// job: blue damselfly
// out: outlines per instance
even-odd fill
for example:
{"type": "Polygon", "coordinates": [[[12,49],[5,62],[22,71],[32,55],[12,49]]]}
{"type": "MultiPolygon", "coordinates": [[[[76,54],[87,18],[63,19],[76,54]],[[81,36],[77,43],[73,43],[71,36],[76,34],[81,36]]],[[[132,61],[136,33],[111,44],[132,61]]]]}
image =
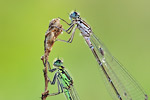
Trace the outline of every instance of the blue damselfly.
{"type": "Polygon", "coordinates": [[[112,97],[116,100],[118,99],[121,100],[148,100],[148,98],[144,91],[143,90],[134,79],[123,67],[111,54],[108,50],[103,44],[94,34],[91,28],[80,16],[78,12],[75,11],[70,14],[71,23],[70,24],[63,19],[59,18],[70,26],[67,30],[63,29],[63,30],[69,34],[72,32],[72,34],[68,41],[58,39],[57,41],[61,41],[69,43],[71,43],[73,39],[75,32],[76,29],[78,28],[92,52],[96,59],[99,65],[105,76],[105,78],[110,85],[109,85],[114,94],[112,97]]]}

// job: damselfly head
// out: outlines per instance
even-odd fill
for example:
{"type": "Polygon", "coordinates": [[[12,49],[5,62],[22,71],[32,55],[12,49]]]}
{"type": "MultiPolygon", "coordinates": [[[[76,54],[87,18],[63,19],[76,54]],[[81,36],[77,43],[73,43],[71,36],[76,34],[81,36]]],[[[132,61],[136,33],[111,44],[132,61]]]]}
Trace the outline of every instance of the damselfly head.
{"type": "Polygon", "coordinates": [[[56,61],[55,60],[53,64],[55,67],[59,67],[63,65],[63,61],[58,58],[56,61]]]}
{"type": "Polygon", "coordinates": [[[76,19],[80,17],[79,13],[75,11],[71,13],[70,16],[71,21],[72,19],[76,19]]]}

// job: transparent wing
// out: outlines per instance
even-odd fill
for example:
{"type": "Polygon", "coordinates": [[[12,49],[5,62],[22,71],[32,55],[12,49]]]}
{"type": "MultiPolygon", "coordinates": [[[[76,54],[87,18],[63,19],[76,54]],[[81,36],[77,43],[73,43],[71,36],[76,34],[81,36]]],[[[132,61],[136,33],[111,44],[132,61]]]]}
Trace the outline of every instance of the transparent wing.
{"type": "Polygon", "coordinates": [[[148,100],[148,98],[144,91],[142,89],[134,79],[123,67],[109,52],[105,46],[104,48],[104,46],[98,38],[93,34],[92,34],[90,39],[92,43],[98,57],[101,61],[104,68],[103,70],[101,66],[101,69],[102,71],[105,70],[110,78],[111,80],[108,79],[105,74],[103,74],[106,80],[106,84],[107,82],[108,84],[107,88],[108,86],[111,96],[112,94],[113,99],[116,100],[120,98],[121,96],[121,99],[119,100],[148,100]],[[115,90],[110,83],[110,80],[114,85],[114,86],[116,89],[116,91],[115,90]],[[116,92],[117,91],[118,91],[119,94],[120,96],[119,98],[116,92]]]}
{"type": "Polygon", "coordinates": [[[80,99],[74,87],[71,85],[72,86],[68,89],[71,97],[72,99],[73,100],[80,100],[80,99]]]}
{"type": "Polygon", "coordinates": [[[64,89],[64,94],[67,100],[80,100],[80,99],[76,91],[72,85],[71,85],[69,89],[64,88],[66,89],[64,89]]]}

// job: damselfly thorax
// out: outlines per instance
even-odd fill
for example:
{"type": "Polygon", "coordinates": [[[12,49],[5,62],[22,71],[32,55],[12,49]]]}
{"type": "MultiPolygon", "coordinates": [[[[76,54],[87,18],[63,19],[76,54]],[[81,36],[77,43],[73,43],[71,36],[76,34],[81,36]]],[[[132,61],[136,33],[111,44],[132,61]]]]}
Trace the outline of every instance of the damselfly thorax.
{"type": "Polygon", "coordinates": [[[91,41],[90,42],[90,37],[93,33],[91,28],[85,21],[80,18],[76,20],[74,20],[77,25],[77,27],[80,31],[85,40],[90,48],[92,48],[93,47],[91,41]]]}
{"type": "Polygon", "coordinates": [[[91,27],[83,20],[80,18],[76,20],[74,20],[77,25],[77,27],[80,31],[83,37],[90,37],[90,36],[92,33],[91,27]]]}

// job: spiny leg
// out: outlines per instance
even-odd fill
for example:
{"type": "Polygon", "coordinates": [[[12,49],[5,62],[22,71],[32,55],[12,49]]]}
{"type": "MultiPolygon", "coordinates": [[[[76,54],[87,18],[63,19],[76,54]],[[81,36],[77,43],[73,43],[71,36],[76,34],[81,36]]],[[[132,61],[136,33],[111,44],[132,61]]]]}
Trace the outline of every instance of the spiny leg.
{"type": "MultiPolygon", "coordinates": [[[[47,76],[51,85],[55,85],[56,80],[57,80],[58,90],[58,92],[56,93],[49,94],[50,96],[57,95],[59,94],[63,92],[63,87],[60,83],[59,79],[58,78],[58,72],[56,72],[54,76],[53,80],[52,82],[48,76],[47,76]],[[59,85],[61,88],[61,92],[60,91],[59,85]]],[[[52,69],[51,69],[52,71],[54,70],[52,69]]],[[[55,71],[55,68],[54,69],[55,71]]]]}
{"type": "Polygon", "coordinates": [[[65,31],[65,29],[63,29],[64,31],[67,32],[69,35],[72,31],[74,27],[75,24],[73,24],[65,31]],[[70,31],[69,30],[70,30],[70,31]],[[69,31],[69,32],[68,31],[69,31]]]}
{"type": "Polygon", "coordinates": [[[56,39],[56,41],[60,41],[70,43],[72,43],[74,37],[75,31],[77,28],[77,27],[76,25],[74,29],[73,29],[71,37],[67,40],[69,41],[58,39],[56,39]]]}
{"type": "Polygon", "coordinates": [[[49,72],[53,72],[57,70],[57,68],[52,68],[54,69],[50,69],[49,72]]]}
{"type": "Polygon", "coordinates": [[[70,34],[75,24],[73,23],[73,21],[70,24],[66,21],[65,20],[59,17],[58,17],[60,20],[64,21],[66,24],[68,24],[70,27],[66,30],[62,28],[63,31],[67,32],[68,34],[70,34]],[[70,29],[71,29],[71,30],[70,29]],[[70,31],[69,30],[70,30],[70,31]],[[69,32],[68,31],[69,31],[69,32]]]}
{"type": "Polygon", "coordinates": [[[70,26],[73,22],[70,23],[70,24],[65,20],[59,17],[58,18],[63,21],[70,26]]]}
{"type": "Polygon", "coordinates": [[[57,82],[58,92],[49,94],[48,96],[53,96],[57,95],[61,93],[63,93],[63,88],[60,83],[58,78],[57,77],[57,82]],[[61,87],[61,92],[60,90],[61,87]]]}
{"type": "Polygon", "coordinates": [[[64,28],[58,28],[66,32],[66,33],[70,34],[73,29],[73,28],[75,24],[73,24],[66,30],[64,28]],[[69,30],[70,30],[70,31],[69,30]],[[68,32],[69,31],[69,32],[68,32]]]}
{"type": "Polygon", "coordinates": [[[48,76],[47,76],[51,85],[55,85],[56,80],[58,76],[57,74],[59,73],[57,71],[54,76],[52,82],[48,76]]]}

